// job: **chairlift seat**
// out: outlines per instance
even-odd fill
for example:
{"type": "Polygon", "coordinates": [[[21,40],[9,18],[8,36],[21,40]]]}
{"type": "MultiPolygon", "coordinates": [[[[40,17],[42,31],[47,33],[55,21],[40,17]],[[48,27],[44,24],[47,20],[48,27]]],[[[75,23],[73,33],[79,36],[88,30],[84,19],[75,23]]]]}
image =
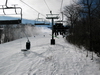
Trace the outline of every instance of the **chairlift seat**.
{"type": "Polygon", "coordinates": [[[0,25],[7,24],[20,24],[21,22],[21,20],[19,19],[17,20],[0,20],[0,25]]]}
{"type": "Polygon", "coordinates": [[[35,23],[35,25],[49,25],[51,24],[41,23],[35,23]]]}
{"type": "Polygon", "coordinates": [[[35,23],[35,25],[44,25],[46,23],[35,23]]]}
{"type": "Polygon", "coordinates": [[[46,22],[46,20],[42,18],[37,18],[35,21],[35,25],[50,25],[50,23],[48,22],[46,22]]]}
{"type": "MultiPolygon", "coordinates": [[[[5,24],[9,25],[13,24],[11,25],[16,24],[20,24],[22,20],[22,8],[20,7],[16,7],[14,4],[14,7],[8,7],[7,4],[7,0],[6,1],[6,5],[2,5],[2,8],[0,8],[3,12],[3,15],[7,15],[5,16],[10,15],[20,15],[20,19],[14,20],[0,20],[0,25],[4,25],[5,24]],[[12,9],[16,11],[15,12],[14,14],[8,14],[4,11],[8,9],[12,9]],[[17,13],[17,9],[20,9],[20,13],[17,13]]],[[[2,15],[1,13],[0,15],[2,15]]]]}

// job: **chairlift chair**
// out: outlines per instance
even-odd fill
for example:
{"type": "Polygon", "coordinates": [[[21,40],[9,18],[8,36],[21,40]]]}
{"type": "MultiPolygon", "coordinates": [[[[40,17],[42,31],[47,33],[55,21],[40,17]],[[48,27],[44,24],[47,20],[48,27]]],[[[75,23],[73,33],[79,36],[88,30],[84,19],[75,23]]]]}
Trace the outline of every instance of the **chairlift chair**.
{"type": "Polygon", "coordinates": [[[0,20],[0,25],[9,24],[20,24],[21,22],[21,20],[19,19],[17,20],[0,20]]]}
{"type": "Polygon", "coordinates": [[[50,23],[49,22],[45,22],[47,21],[42,18],[37,18],[35,21],[35,25],[50,25],[50,23]]]}
{"type": "Polygon", "coordinates": [[[62,20],[58,20],[54,22],[61,23],[67,22],[62,20]]]}
{"type": "Polygon", "coordinates": [[[50,21],[45,20],[45,25],[50,25],[50,21]]]}
{"type": "Polygon", "coordinates": [[[2,16],[7,15],[5,16],[10,15],[20,15],[20,19],[12,20],[0,20],[0,25],[9,24],[7,25],[11,24],[10,25],[16,24],[20,24],[22,21],[22,8],[20,7],[16,7],[14,4],[14,7],[8,7],[7,4],[5,5],[1,5],[2,7],[1,6],[0,10],[3,10],[3,14],[0,14],[0,15],[4,15],[2,16]],[[15,10],[15,14],[6,14],[5,10],[9,9],[7,10],[11,9],[15,10]],[[17,9],[20,9],[20,13],[17,13],[17,9]]]}

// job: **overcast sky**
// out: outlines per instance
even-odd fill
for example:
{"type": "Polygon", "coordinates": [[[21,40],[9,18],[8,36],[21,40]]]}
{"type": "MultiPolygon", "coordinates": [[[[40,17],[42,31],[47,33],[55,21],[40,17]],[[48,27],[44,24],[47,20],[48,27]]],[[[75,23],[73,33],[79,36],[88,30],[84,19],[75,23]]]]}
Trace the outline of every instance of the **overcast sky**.
{"type": "MultiPolygon", "coordinates": [[[[50,9],[54,14],[59,14],[60,12],[61,4],[62,0],[22,0],[23,1],[29,5],[30,6],[34,8],[32,9],[23,3],[19,0],[8,0],[8,6],[11,6],[13,4],[19,4],[17,5],[23,8],[23,18],[30,19],[36,19],[38,16],[38,11],[40,13],[39,17],[40,15],[40,18],[45,18],[47,13],[48,15],[50,13],[50,9]],[[44,2],[46,1],[46,3],[44,2]],[[45,4],[47,3],[47,5],[45,4]],[[36,10],[33,10],[34,9],[36,10]]],[[[69,5],[71,2],[71,0],[63,0],[63,4],[62,7],[66,6],[64,5],[69,5]]],[[[5,1],[7,0],[0,0],[0,5],[5,5],[5,1]]],[[[0,9],[0,14],[2,12],[0,9]]],[[[7,11],[6,12],[7,14],[7,11]]]]}

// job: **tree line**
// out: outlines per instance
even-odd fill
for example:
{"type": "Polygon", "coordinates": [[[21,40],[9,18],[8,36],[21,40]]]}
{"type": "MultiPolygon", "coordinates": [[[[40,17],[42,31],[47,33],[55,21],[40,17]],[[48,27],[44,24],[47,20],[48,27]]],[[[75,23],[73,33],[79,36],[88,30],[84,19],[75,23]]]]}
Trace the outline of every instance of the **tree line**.
{"type": "Polygon", "coordinates": [[[69,42],[79,47],[83,47],[82,46],[88,50],[91,51],[95,52],[99,57],[100,55],[100,0],[78,0],[77,2],[73,1],[73,4],[64,7],[64,14],[66,17],[66,21],[69,26],[70,24],[70,28],[68,34],[66,38],[68,41],[69,42]]]}

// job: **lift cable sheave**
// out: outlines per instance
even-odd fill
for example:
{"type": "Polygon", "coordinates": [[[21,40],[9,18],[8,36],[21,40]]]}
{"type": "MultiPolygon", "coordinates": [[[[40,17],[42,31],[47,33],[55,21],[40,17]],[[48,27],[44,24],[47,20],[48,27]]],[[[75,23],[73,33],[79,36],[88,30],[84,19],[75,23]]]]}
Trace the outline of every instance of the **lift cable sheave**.
{"type": "Polygon", "coordinates": [[[20,0],[20,1],[29,7],[33,10],[37,12],[38,13],[39,13],[43,16],[45,17],[45,15],[41,13],[31,6],[22,0],[20,0]]]}

